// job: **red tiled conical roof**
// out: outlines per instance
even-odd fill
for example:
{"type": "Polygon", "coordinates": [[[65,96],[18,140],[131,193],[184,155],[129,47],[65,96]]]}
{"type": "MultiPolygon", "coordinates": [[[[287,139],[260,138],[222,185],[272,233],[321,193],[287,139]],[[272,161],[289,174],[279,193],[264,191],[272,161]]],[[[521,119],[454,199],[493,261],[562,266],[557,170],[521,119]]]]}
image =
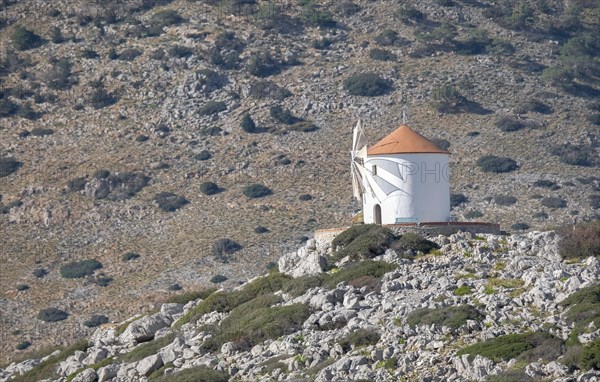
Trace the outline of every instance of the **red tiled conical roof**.
{"type": "Polygon", "coordinates": [[[447,151],[440,148],[423,136],[405,125],[401,125],[401,126],[377,143],[368,149],[367,155],[400,154],[403,153],[434,153],[451,154],[447,151]]]}

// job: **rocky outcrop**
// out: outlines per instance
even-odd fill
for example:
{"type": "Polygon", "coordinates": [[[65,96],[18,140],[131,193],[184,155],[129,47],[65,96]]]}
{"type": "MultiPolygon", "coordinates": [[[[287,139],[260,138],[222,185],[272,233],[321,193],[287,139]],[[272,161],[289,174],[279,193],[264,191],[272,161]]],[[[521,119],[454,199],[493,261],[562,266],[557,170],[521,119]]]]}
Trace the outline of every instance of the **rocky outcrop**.
{"type": "MultiPolygon", "coordinates": [[[[600,282],[600,261],[592,256],[580,262],[564,262],[557,256],[556,237],[552,232],[534,232],[523,235],[504,236],[461,233],[430,238],[441,246],[440,253],[408,260],[389,250],[374,260],[396,264],[395,269],[383,275],[378,283],[361,286],[343,282],[328,288],[324,286],[309,287],[300,295],[295,297],[282,291],[275,292],[281,299],[277,306],[307,304],[312,310],[299,329],[294,332],[247,347],[240,341],[226,342],[215,351],[204,350],[202,345],[215,334],[205,330],[207,325],[218,324],[229,315],[223,312],[211,312],[178,328],[173,322],[201,302],[196,301],[185,304],[164,304],[158,313],[131,321],[124,333],[117,337],[114,328],[99,328],[90,339],[90,349],[76,352],[58,364],[57,371],[61,377],[74,376],[74,381],[144,381],[152,373],[169,374],[200,365],[223,372],[239,381],[349,381],[362,379],[378,381],[449,381],[484,380],[488,375],[500,374],[516,365],[517,359],[497,361],[478,355],[456,355],[461,347],[507,334],[545,331],[563,340],[571,337],[573,328],[559,303],[574,292],[600,282]],[[409,324],[405,318],[418,308],[447,308],[466,304],[477,306],[482,318],[466,319],[458,325],[409,324]],[[130,362],[117,361],[95,370],[92,366],[110,357],[117,358],[136,351],[136,343],[167,338],[154,353],[130,362]],[[362,344],[347,345],[340,340],[360,332],[374,333],[380,339],[362,344]]],[[[535,359],[523,366],[522,371],[531,377],[561,381],[595,381],[600,375],[598,371],[573,369],[561,363],[561,357],[549,360],[535,359]]],[[[284,256],[280,262],[281,270],[295,275],[316,274],[319,268],[318,256],[326,256],[329,245],[310,242],[295,253],[284,256]]],[[[0,381],[7,381],[11,375],[22,373],[42,360],[29,360],[0,370],[0,381]]],[[[584,346],[600,336],[600,329],[589,326],[577,337],[584,346]]]]}
{"type": "Polygon", "coordinates": [[[305,275],[317,274],[323,272],[327,264],[324,255],[323,248],[318,249],[314,238],[307,241],[305,246],[300,248],[295,252],[287,253],[278,260],[279,271],[295,277],[299,277],[305,275]]]}

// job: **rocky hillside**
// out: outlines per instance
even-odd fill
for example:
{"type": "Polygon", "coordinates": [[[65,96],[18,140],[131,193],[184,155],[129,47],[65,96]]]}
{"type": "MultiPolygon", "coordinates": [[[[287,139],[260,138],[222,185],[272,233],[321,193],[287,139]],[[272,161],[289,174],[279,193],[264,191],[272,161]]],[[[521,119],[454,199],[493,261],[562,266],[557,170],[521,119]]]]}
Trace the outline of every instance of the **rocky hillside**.
{"type": "Polygon", "coordinates": [[[505,230],[519,232],[596,218],[600,200],[597,173],[599,116],[598,3],[585,0],[488,1],[446,0],[405,1],[215,0],[162,0],[41,2],[32,0],[0,0],[0,290],[0,346],[2,358],[14,359],[17,345],[30,342],[29,351],[91,334],[85,323],[98,314],[118,322],[138,312],[151,310],[181,289],[192,290],[219,282],[230,288],[264,272],[265,266],[297,246],[316,228],[346,226],[360,207],[352,198],[348,161],[353,123],[362,117],[371,144],[387,134],[403,121],[452,151],[453,219],[499,222],[505,230]],[[48,308],[65,312],[47,316],[48,308]]]}
{"type": "Polygon", "coordinates": [[[15,363],[0,371],[0,381],[156,381],[457,381],[477,380],[496,381],[593,381],[600,377],[600,260],[595,256],[565,260],[559,255],[558,235],[553,232],[537,232],[508,236],[457,234],[424,239],[409,233],[396,237],[385,247],[368,246],[370,253],[383,253],[371,259],[353,261],[355,255],[345,256],[344,249],[364,246],[365,242],[393,236],[387,229],[364,226],[347,231],[331,243],[309,240],[305,246],[279,259],[279,269],[229,291],[208,290],[184,295],[144,316],[137,316],[117,325],[101,325],[90,338],[41,358],[15,363]],[[331,267],[336,257],[340,267],[331,267]]]}

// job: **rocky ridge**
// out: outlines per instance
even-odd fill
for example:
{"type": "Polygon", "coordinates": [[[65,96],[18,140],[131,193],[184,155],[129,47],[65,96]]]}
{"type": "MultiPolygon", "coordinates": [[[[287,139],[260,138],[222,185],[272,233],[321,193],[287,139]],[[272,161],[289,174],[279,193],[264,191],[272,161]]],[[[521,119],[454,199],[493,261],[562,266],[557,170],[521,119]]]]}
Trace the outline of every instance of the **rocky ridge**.
{"type": "MultiPolygon", "coordinates": [[[[563,341],[571,336],[573,330],[560,303],[577,291],[600,282],[600,261],[593,256],[578,262],[561,261],[557,247],[558,235],[550,231],[507,236],[460,234],[430,238],[442,247],[435,253],[410,260],[390,249],[374,260],[396,265],[395,269],[382,275],[379,288],[357,287],[342,282],[330,289],[319,287],[309,288],[296,298],[283,290],[275,292],[281,299],[275,306],[308,305],[311,313],[297,330],[244,348],[239,342],[226,342],[212,352],[202,347],[214,334],[206,330],[208,325],[223,323],[228,314],[213,311],[182,325],[177,321],[203,302],[197,299],[184,304],[163,304],[155,314],[131,318],[123,331],[124,325],[99,328],[89,339],[86,351],[77,351],[57,365],[57,381],[147,381],[164,374],[176,379],[178,371],[202,366],[218,371],[231,380],[248,381],[340,381],[363,380],[386,381],[406,380],[433,381],[456,381],[479,380],[517,367],[528,378],[558,381],[596,381],[600,376],[599,370],[580,370],[564,365],[562,356],[552,360],[535,359],[519,364],[516,359],[494,360],[481,356],[457,355],[457,350],[464,346],[508,334],[528,332],[546,332],[563,341]],[[480,319],[468,319],[459,326],[410,325],[405,318],[417,309],[459,306],[465,304],[476,306],[481,313],[480,319]],[[363,346],[346,346],[341,339],[361,331],[377,332],[379,339],[363,346]],[[127,357],[152,344],[159,344],[152,353],[129,362],[127,357]],[[469,293],[456,293],[467,288],[469,293]]],[[[324,258],[331,252],[331,243],[310,239],[305,246],[279,259],[279,270],[297,277],[323,273],[324,258]]],[[[8,367],[0,372],[0,381],[7,381],[14,375],[28,371],[46,359],[31,359],[8,367]]],[[[590,325],[577,339],[584,346],[600,337],[600,329],[590,325]]],[[[252,280],[237,289],[242,290],[257,281],[252,280]]]]}

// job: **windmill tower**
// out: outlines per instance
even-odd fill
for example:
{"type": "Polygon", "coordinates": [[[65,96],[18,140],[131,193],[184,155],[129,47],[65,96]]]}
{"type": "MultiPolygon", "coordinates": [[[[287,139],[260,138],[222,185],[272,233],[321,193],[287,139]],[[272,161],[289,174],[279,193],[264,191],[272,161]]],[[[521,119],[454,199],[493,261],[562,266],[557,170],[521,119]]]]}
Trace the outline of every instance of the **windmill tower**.
{"type": "Polygon", "coordinates": [[[449,159],[450,152],[441,149],[421,135],[404,124],[374,145],[368,148],[362,125],[360,120],[354,129],[351,159],[354,195],[363,205],[364,223],[389,224],[450,222],[449,159]]]}

